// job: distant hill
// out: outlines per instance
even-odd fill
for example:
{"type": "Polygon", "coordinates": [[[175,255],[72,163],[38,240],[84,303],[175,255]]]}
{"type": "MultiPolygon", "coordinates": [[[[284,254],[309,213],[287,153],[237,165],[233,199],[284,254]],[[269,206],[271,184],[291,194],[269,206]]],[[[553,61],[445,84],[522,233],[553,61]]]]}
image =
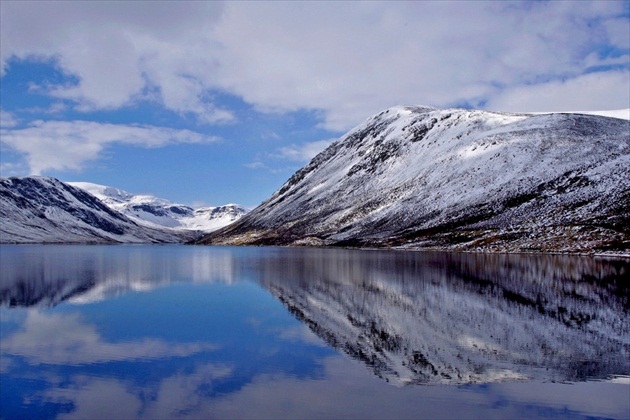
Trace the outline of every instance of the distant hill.
{"type": "Polygon", "coordinates": [[[135,195],[116,188],[85,182],[69,182],[70,185],[83,189],[98,198],[109,207],[125,215],[140,224],[153,227],[164,227],[209,232],[219,229],[239,219],[249,210],[245,207],[235,204],[230,204],[214,207],[204,207],[196,209],[149,195],[135,195]]]}
{"type": "Polygon", "coordinates": [[[172,229],[158,229],[140,225],[124,215],[108,207],[97,198],[81,189],[69,185],[53,178],[43,177],[14,177],[0,179],[0,242],[5,243],[175,243],[193,239],[196,235],[191,232],[176,231],[172,229]]]}
{"type": "Polygon", "coordinates": [[[439,109],[417,106],[390,108],[370,118],[335,142],[294,175],[265,202],[232,225],[203,237],[198,243],[207,244],[303,245],[413,248],[510,252],[532,251],[555,252],[627,252],[630,247],[630,121],[623,119],[581,114],[515,114],[459,109],[439,109]]]}

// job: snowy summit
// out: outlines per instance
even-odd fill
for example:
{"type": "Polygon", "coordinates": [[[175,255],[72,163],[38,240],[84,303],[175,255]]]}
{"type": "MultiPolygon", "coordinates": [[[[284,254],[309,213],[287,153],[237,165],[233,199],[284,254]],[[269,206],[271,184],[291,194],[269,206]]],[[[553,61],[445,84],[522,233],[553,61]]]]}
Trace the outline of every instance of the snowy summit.
{"type": "Polygon", "coordinates": [[[191,241],[200,235],[225,226],[241,217],[247,210],[241,206],[233,205],[195,209],[148,195],[134,195],[119,189],[83,182],[65,183],[53,178],[37,176],[0,178],[0,243],[178,243],[191,241]]]}
{"type": "Polygon", "coordinates": [[[227,225],[237,220],[249,210],[236,204],[230,204],[214,207],[203,207],[196,209],[185,205],[177,204],[165,199],[155,197],[151,195],[135,195],[116,188],[85,182],[70,182],[69,184],[86,191],[98,198],[109,207],[125,215],[140,224],[155,227],[163,227],[211,232],[227,225]]]}
{"type": "Polygon", "coordinates": [[[630,123],[623,119],[581,114],[515,114],[459,109],[440,109],[407,106],[388,109],[374,116],[339,139],[293,176],[264,203],[233,225],[205,237],[201,243],[362,246],[499,251],[547,251],[586,252],[628,249],[630,241],[630,123]]]}
{"type": "Polygon", "coordinates": [[[0,243],[175,243],[193,239],[197,235],[192,232],[170,229],[143,226],[119,212],[110,208],[97,198],[83,190],[53,178],[34,176],[24,177],[0,178],[0,243]]]}

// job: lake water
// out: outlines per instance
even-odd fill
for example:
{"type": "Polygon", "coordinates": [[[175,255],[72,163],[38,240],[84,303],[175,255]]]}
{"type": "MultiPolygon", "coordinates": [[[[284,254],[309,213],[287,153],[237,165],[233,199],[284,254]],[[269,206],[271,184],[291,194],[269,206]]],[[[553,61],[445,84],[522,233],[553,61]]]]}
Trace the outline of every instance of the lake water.
{"type": "Polygon", "coordinates": [[[630,261],[571,256],[501,255],[287,248],[156,246],[0,246],[0,418],[516,418],[630,418],[630,261]]]}

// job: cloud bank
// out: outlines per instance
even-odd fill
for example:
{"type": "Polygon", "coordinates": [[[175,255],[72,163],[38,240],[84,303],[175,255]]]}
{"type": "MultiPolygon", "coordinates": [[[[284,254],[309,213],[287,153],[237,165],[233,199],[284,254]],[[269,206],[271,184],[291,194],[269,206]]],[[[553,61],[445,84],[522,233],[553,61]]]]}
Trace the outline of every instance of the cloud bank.
{"type": "MultiPolygon", "coordinates": [[[[37,120],[22,128],[2,128],[0,131],[2,143],[11,149],[25,155],[31,174],[38,175],[47,170],[81,170],[86,163],[101,157],[106,148],[115,144],[123,144],[147,148],[162,147],[173,144],[206,144],[220,141],[217,137],[205,135],[188,130],[178,130],[164,127],[102,123],[87,121],[45,121],[37,120]]],[[[3,115],[3,119],[9,119],[9,115],[3,115]]]]}
{"type": "Polygon", "coordinates": [[[36,2],[1,2],[1,74],[10,72],[12,60],[52,60],[61,72],[73,77],[74,82],[36,87],[47,94],[72,103],[79,110],[115,109],[142,101],[152,101],[178,113],[194,115],[200,123],[211,124],[234,121],[234,112],[214,98],[217,92],[235,95],[264,112],[284,112],[305,109],[321,110],[325,129],[345,130],[386,107],[407,103],[446,106],[462,105],[520,111],[629,108],[628,90],[630,7],[626,1],[526,2],[224,2],[36,2]]]}

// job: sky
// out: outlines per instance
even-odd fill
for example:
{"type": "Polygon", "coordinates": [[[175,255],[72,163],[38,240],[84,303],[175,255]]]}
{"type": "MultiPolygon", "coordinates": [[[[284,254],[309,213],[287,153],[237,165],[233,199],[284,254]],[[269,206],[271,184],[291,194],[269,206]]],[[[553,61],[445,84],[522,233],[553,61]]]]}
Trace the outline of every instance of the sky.
{"type": "Polygon", "coordinates": [[[135,194],[150,194],[182,204],[196,206],[235,203],[253,207],[265,200],[295,172],[330,143],[377,112],[398,105],[472,108],[511,112],[603,110],[630,108],[630,1],[620,1],[350,1],[226,1],[0,1],[0,176],[50,175],[64,181],[84,181],[116,187],[135,194]]]}

